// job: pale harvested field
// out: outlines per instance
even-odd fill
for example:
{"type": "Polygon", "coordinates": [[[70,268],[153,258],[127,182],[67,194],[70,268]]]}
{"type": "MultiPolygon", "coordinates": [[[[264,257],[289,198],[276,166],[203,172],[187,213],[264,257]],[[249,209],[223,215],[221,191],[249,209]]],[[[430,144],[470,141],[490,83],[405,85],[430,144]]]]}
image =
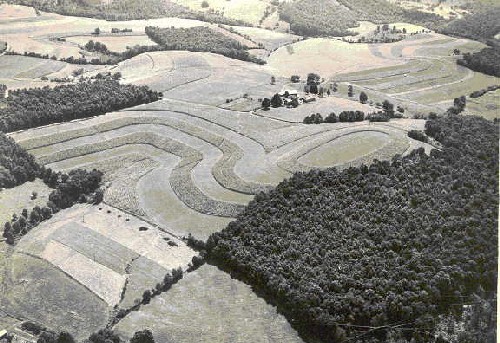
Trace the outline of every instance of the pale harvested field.
{"type": "Polygon", "coordinates": [[[30,7],[14,5],[0,4],[0,22],[5,21],[12,20],[16,20],[28,18],[32,18],[36,17],[36,13],[34,8],[30,7]]]}
{"type": "Polygon", "coordinates": [[[250,287],[212,266],[205,265],[196,271],[187,275],[167,293],[161,295],[152,300],[150,304],[142,307],[139,311],[132,313],[113,328],[124,338],[129,339],[135,331],[150,328],[157,342],[168,342],[191,343],[200,342],[201,337],[203,342],[262,343],[301,343],[301,340],[282,315],[278,314],[275,307],[269,305],[252,291],[250,287]]]}
{"type": "Polygon", "coordinates": [[[0,190],[0,225],[2,225],[6,222],[11,219],[13,214],[17,214],[19,216],[23,209],[27,208],[29,212],[35,206],[45,207],[48,200],[49,195],[52,191],[41,179],[37,179],[32,182],[27,182],[22,185],[13,188],[0,190]],[[34,192],[38,193],[36,199],[31,200],[32,193],[34,192]]]}
{"type": "Polygon", "coordinates": [[[204,9],[201,5],[203,1],[201,0],[174,0],[175,2],[193,9],[196,10],[206,10],[211,9],[216,11],[223,12],[225,17],[241,20],[255,25],[259,25],[259,21],[263,16],[264,12],[270,1],[260,0],[233,0],[229,1],[225,0],[207,0],[209,7],[204,9]]]}
{"type": "Polygon", "coordinates": [[[126,281],[126,277],[117,273],[110,269],[97,263],[91,259],[56,241],[49,241],[46,246],[44,251],[40,256],[48,261],[88,288],[106,302],[110,306],[120,303],[121,293],[126,281]]]}
{"type": "Polygon", "coordinates": [[[285,77],[289,77],[294,74],[302,75],[303,76],[310,72],[314,72],[326,77],[332,77],[337,74],[353,72],[380,67],[402,64],[404,62],[389,56],[377,57],[372,53],[368,44],[351,44],[338,40],[318,38],[304,40],[278,49],[268,58],[268,63],[278,75],[285,77]]]}
{"type": "Polygon", "coordinates": [[[233,26],[233,29],[242,34],[247,35],[254,41],[258,43],[262,43],[266,49],[270,50],[274,50],[285,45],[301,39],[301,37],[299,36],[287,33],[268,30],[261,28],[253,27],[233,26]]]}

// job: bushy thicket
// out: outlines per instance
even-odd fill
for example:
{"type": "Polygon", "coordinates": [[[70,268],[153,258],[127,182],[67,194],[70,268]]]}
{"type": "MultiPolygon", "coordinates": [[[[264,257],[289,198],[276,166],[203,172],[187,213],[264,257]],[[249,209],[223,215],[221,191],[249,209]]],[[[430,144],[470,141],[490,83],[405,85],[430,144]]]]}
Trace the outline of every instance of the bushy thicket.
{"type": "Polygon", "coordinates": [[[469,96],[471,98],[478,98],[484,95],[489,92],[493,92],[499,89],[500,89],[500,85],[494,85],[492,86],[488,86],[487,88],[472,92],[469,96]]]}
{"type": "Polygon", "coordinates": [[[290,23],[291,30],[298,34],[308,36],[344,36],[353,34],[348,29],[358,26],[358,21],[363,20],[367,20],[382,24],[383,23],[396,22],[401,21],[435,26],[444,19],[434,14],[424,13],[416,11],[406,10],[396,5],[384,0],[300,0],[291,2],[283,2],[279,8],[279,14],[281,19],[290,23]]]}
{"type": "Polygon", "coordinates": [[[497,276],[498,158],[499,131],[496,124],[477,117],[450,116],[427,121],[425,133],[442,143],[442,150],[433,150],[428,157],[421,148],[404,157],[397,156],[391,161],[375,162],[371,165],[339,171],[332,169],[297,174],[279,184],[275,190],[257,195],[242,214],[223,231],[212,235],[207,242],[207,249],[212,262],[249,283],[269,301],[275,303],[305,339],[313,338],[325,342],[362,342],[433,342],[434,317],[452,309],[459,313],[462,307],[455,304],[467,303],[473,293],[478,291],[495,292],[497,276]]]}
{"type": "Polygon", "coordinates": [[[198,52],[211,52],[235,59],[252,62],[260,64],[266,63],[248,53],[248,48],[236,40],[229,37],[221,33],[204,26],[188,28],[170,28],[146,27],[145,31],[149,38],[160,46],[162,50],[184,50],[198,52]]]}
{"type": "Polygon", "coordinates": [[[213,11],[194,11],[169,0],[114,0],[109,2],[74,0],[61,0],[57,1],[35,0],[7,0],[8,3],[30,6],[42,11],[74,16],[86,17],[116,21],[159,18],[166,17],[175,17],[213,22],[230,25],[249,25],[243,21],[227,18],[213,11]]]}
{"type": "Polygon", "coordinates": [[[0,131],[9,132],[36,127],[43,125],[99,115],[129,107],[158,100],[162,94],[151,90],[146,86],[122,85],[117,81],[107,79],[103,80],[87,81],[76,84],[62,85],[51,88],[50,87],[14,90],[10,91],[6,102],[7,106],[0,108],[0,131]]]}
{"type": "Polygon", "coordinates": [[[32,181],[40,174],[40,167],[36,162],[33,156],[20,146],[11,138],[0,132],[0,188],[10,188],[25,183],[23,182],[32,181]]]}
{"type": "Polygon", "coordinates": [[[457,63],[470,69],[475,71],[498,77],[500,77],[500,47],[487,47],[477,52],[471,54],[466,52],[461,59],[457,60],[457,63]]]}
{"type": "Polygon", "coordinates": [[[439,30],[442,33],[450,35],[463,37],[482,41],[486,41],[489,39],[493,39],[496,34],[500,32],[500,6],[491,6],[491,7],[470,15],[468,15],[463,18],[454,20],[439,30]]]}
{"type": "Polygon", "coordinates": [[[427,143],[428,143],[429,139],[428,136],[426,136],[424,132],[419,130],[410,130],[407,135],[409,137],[422,142],[427,143]]]}

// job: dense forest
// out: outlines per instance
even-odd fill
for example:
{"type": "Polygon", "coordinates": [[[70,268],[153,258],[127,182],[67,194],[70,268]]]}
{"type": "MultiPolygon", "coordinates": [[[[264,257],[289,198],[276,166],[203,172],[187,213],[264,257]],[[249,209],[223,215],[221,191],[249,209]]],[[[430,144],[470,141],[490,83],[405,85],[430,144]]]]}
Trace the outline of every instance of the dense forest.
{"type": "Polygon", "coordinates": [[[11,90],[6,101],[7,106],[0,109],[0,131],[9,132],[36,127],[43,125],[99,115],[142,104],[156,101],[161,97],[161,93],[153,91],[145,86],[121,85],[118,81],[107,79],[103,80],[90,80],[74,84],[57,86],[53,88],[48,87],[16,90],[11,90]]]}
{"type": "Polygon", "coordinates": [[[11,188],[29,181],[33,181],[40,173],[40,167],[36,162],[33,156],[20,146],[11,138],[0,132],[0,188],[11,188]]]}
{"type": "Polygon", "coordinates": [[[279,14],[281,19],[290,23],[292,31],[300,35],[311,36],[344,36],[353,34],[347,29],[354,28],[350,31],[355,31],[354,27],[358,26],[358,20],[368,20],[380,24],[394,22],[409,22],[417,24],[424,24],[430,27],[434,27],[444,21],[438,15],[406,10],[385,0],[323,0],[319,1],[315,0],[301,0],[293,2],[283,2],[279,8],[279,14]]]}
{"type": "MultiPolygon", "coordinates": [[[[339,171],[334,168],[297,174],[281,183],[271,192],[258,194],[242,214],[223,231],[212,235],[207,242],[207,251],[211,262],[250,284],[269,301],[275,304],[307,341],[336,342],[424,342],[437,341],[433,334],[440,314],[451,313],[459,317],[463,304],[471,304],[475,294],[492,294],[496,289],[497,272],[498,160],[499,133],[497,124],[481,118],[455,115],[435,118],[426,122],[425,134],[442,143],[442,148],[426,155],[422,147],[405,157],[396,156],[390,161],[376,161],[371,165],[339,171]]],[[[495,317],[491,310],[484,317],[489,326],[459,336],[461,342],[475,343],[495,342],[495,317]]],[[[442,336],[440,342],[447,342],[442,336]]]]}
{"type": "Polygon", "coordinates": [[[451,22],[438,31],[442,33],[454,36],[458,36],[486,42],[489,39],[493,39],[495,35],[500,32],[500,6],[492,6],[484,10],[467,16],[461,19],[457,19],[451,22]]]}
{"type": "MultiPolygon", "coordinates": [[[[487,47],[477,52],[473,53],[465,53],[461,59],[457,60],[458,64],[465,66],[472,70],[494,76],[500,77],[500,46],[494,46],[492,47],[487,47]]],[[[498,29],[500,30],[500,26],[498,29]]]]}
{"type": "Polygon", "coordinates": [[[37,0],[7,0],[7,3],[29,6],[33,7],[40,11],[51,12],[65,15],[85,17],[115,21],[146,19],[151,19],[165,17],[175,17],[189,19],[193,19],[230,25],[240,25],[244,26],[249,24],[242,21],[227,18],[216,12],[212,11],[200,12],[202,11],[195,11],[169,0],[116,0],[103,2],[99,1],[83,0],[59,0],[55,1],[37,0]]]}
{"type": "Polygon", "coordinates": [[[210,52],[222,55],[230,58],[253,62],[260,64],[264,64],[265,62],[248,53],[248,48],[236,40],[229,37],[221,33],[204,26],[198,26],[189,28],[170,28],[146,27],[145,31],[149,38],[160,46],[162,50],[184,50],[196,52],[210,52]]]}

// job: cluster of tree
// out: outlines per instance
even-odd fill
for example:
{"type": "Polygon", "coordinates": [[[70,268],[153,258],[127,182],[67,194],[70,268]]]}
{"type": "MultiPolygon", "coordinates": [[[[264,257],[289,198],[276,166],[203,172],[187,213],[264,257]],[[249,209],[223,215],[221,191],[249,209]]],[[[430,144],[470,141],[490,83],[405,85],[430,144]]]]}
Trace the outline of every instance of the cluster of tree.
{"type": "Polygon", "coordinates": [[[366,20],[378,23],[397,22],[407,22],[430,25],[434,26],[438,23],[442,22],[443,18],[434,14],[404,9],[396,5],[384,0],[301,0],[292,2],[282,2],[279,8],[280,19],[290,23],[291,30],[300,35],[307,36],[346,36],[354,34],[348,29],[359,26],[358,20],[366,20]]]}
{"type": "Polygon", "coordinates": [[[457,60],[458,64],[466,67],[472,70],[493,76],[500,77],[500,63],[498,62],[500,59],[500,46],[494,46],[492,47],[486,47],[478,52],[472,53],[467,53],[463,54],[462,58],[457,60]]]}
{"type": "Polygon", "coordinates": [[[22,129],[32,128],[57,122],[62,122],[80,118],[95,116],[142,104],[156,101],[161,97],[161,93],[150,90],[147,86],[123,85],[115,80],[103,79],[104,80],[87,81],[76,84],[63,85],[52,87],[12,90],[6,100],[7,106],[0,109],[0,131],[10,132],[22,129]]]}
{"type": "Polygon", "coordinates": [[[92,40],[91,40],[87,42],[84,47],[85,49],[86,50],[90,52],[99,52],[105,54],[109,52],[109,51],[106,45],[97,41],[95,42],[92,40]]]}
{"type": "MultiPolygon", "coordinates": [[[[72,336],[72,335],[66,332],[60,332],[58,333],[48,330],[41,332],[38,338],[37,343],[76,343],[76,340],[72,336]]],[[[97,332],[90,335],[89,338],[84,341],[84,343],[122,343],[123,341],[120,337],[111,330],[107,329],[102,329],[97,332]]],[[[140,331],[135,332],[129,343],[155,343],[155,341],[151,331],[147,329],[146,330],[140,331]]]]}
{"type": "Polygon", "coordinates": [[[374,161],[373,165],[339,171],[334,168],[297,174],[281,183],[273,191],[258,194],[241,215],[221,232],[211,235],[206,245],[210,261],[248,283],[284,314],[303,337],[312,341],[335,342],[435,342],[433,331],[438,315],[451,311],[458,315],[464,308],[458,304],[468,303],[474,293],[483,291],[492,295],[496,290],[497,270],[499,130],[497,125],[483,118],[467,116],[443,116],[426,123],[426,134],[442,143],[442,148],[426,155],[423,148],[416,150],[404,157],[397,155],[390,161],[374,161]]]}
{"type": "Polygon", "coordinates": [[[499,32],[500,24],[500,6],[497,5],[472,14],[459,19],[456,19],[439,29],[440,32],[448,35],[464,37],[485,42],[489,39],[494,39],[494,36],[499,32]]]}
{"type": "Polygon", "coordinates": [[[360,111],[342,111],[338,116],[333,112],[331,113],[323,119],[322,115],[319,113],[311,114],[310,116],[306,116],[303,121],[304,124],[320,124],[325,123],[348,122],[357,122],[362,121],[366,118],[364,112],[360,111]]]}
{"type": "Polygon", "coordinates": [[[111,33],[131,33],[132,31],[132,29],[124,28],[126,29],[112,28],[111,31],[111,33]]]}
{"type": "Polygon", "coordinates": [[[103,19],[111,21],[122,21],[144,19],[150,19],[168,17],[174,17],[199,20],[214,23],[239,26],[249,26],[251,25],[241,20],[237,20],[225,17],[222,14],[215,11],[196,11],[183,6],[172,0],[114,0],[106,4],[94,1],[70,0],[53,1],[39,0],[9,0],[9,2],[20,5],[31,6],[40,11],[51,12],[66,15],[103,19]]]}
{"type": "Polygon", "coordinates": [[[45,207],[41,208],[38,206],[34,207],[29,214],[27,209],[24,209],[20,215],[14,214],[11,220],[4,224],[3,238],[4,236],[8,244],[14,244],[16,239],[24,235],[45,220],[49,219],[61,209],[69,208],[76,203],[85,203],[96,204],[101,202],[103,198],[103,191],[99,188],[102,178],[102,173],[96,170],[88,171],[81,169],[72,170],[67,174],[59,172],[55,172],[50,169],[41,168],[41,175],[45,183],[50,187],[55,189],[49,194],[49,199],[45,207]]]}
{"type": "Polygon", "coordinates": [[[162,28],[147,26],[145,31],[149,38],[160,46],[162,50],[184,50],[198,52],[211,52],[235,59],[261,64],[266,64],[264,61],[252,55],[248,52],[248,48],[236,40],[229,37],[219,32],[213,30],[206,26],[202,26],[187,28],[162,28]]]}
{"type": "Polygon", "coordinates": [[[454,103],[452,107],[448,108],[447,112],[448,114],[457,115],[461,113],[465,109],[466,105],[466,97],[464,96],[460,96],[462,97],[454,98],[454,103]]]}
{"type": "Polygon", "coordinates": [[[478,98],[484,95],[489,92],[493,92],[499,89],[500,89],[500,85],[492,85],[494,86],[489,86],[485,89],[480,89],[482,90],[472,92],[469,96],[471,98],[478,98]]]}
{"type": "Polygon", "coordinates": [[[41,169],[35,160],[35,158],[19,145],[11,138],[0,132],[0,188],[11,188],[29,181],[33,181],[40,173],[41,169]]]}
{"type": "Polygon", "coordinates": [[[314,0],[301,0],[292,2],[282,2],[279,8],[279,15],[280,19],[289,23],[292,31],[297,34],[305,36],[321,36],[325,35],[332,36],[346,36],[352,34],[347,28],[358,26],[356,19],[351,11],[339,5],[337,1],[333,0],[324,0],[320,1],[314,0]]]}
{"type": "Polygon", "coordinates": [[[429,138],[423,131],[419,130],[411,130],[406,134],[411,138],[428,144],[429,138]]]}
{"type": "Polygon", "coordinates": [[[388,122],[390,121],[390,117],[384,112],[383,111],[380,111],[376,112],[368,114],[366,119],[370,122],[388,122]]]}

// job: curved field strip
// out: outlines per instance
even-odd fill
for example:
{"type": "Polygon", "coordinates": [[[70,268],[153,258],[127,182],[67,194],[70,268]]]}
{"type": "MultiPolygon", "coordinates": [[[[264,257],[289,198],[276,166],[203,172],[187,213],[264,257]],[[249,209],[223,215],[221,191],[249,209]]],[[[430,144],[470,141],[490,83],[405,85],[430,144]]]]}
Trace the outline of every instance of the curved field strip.
{"type": "MultiPolygon", "coordinates": [[[[20,144],[36,156],[43,155],[59,150],[57,145],[73,140],[79,140],[83,142],[85,138],[101,133],[111,132],[123,128],[141,124],[145,125],[147,124],[164,126],[172,128],[191,136],[196,137],[212,145],[222,151],[222,157],[217,159],[213,167],[213,176],[218,183],[227,189],[246,194],[255,194],[267,188],[265,185],[246,181],[237,176],[233,171],[233,167],[244,154],[239,146],[225,139],[198,126],[193,125],[188,122],[172,118],[166,115],[152,117],[154,116],[121,117],[96,125],[49,135],[44,135],[20,141],[20,144]]],[[[244,201],[250,200],[240,197],[244,201]]],[[[182,138],[175,135],[173,136],[177,138],[182,138]]],[[[74,141],[73,146],[78,142],[74,141]]],[[[211,188],[216,188],[213,184],[211,188]]],[[[61,145],[62,149],[66,146],[61,145]]],[[[205,161],[202,163],[209,163],[205,161]]]]}
{"type": "Polygon", "coordinates": [[[210,234],[222,230],[233,219],[231,218],[203,214],[198,212],[189,207],[178,198],[169,181],[173,166],[166,166],[154,170],[142,178],[136,186],[140,202],[140,206],[146,213],[147,217],[152,219],[161,226],[166,228],[180,236],[190,233],[197,238],[206,240],[210,234]]]}
{"type": "Polygon", "coordinates": [[[116,137],[111,139],[73,147],[65,150],[58,151],[50,155],[38,156],[39,163],[46,164],[56,162],[70,158],[89,154],[130,144],[147,144],[175,155],[181,157],[182,159],[172,173],[170,181],[174,190],[179,198],[190,207],[202,213],[233,217],[243,209],[242,205],[234,203],[216,201],[210,198],[200,191],[191,178],[191,171],[203,158],[202,154],[196,150],[184,144],[172,139],[163,137],[157,134],[140,132],[116,137]]]}
{"type": "Polygon", "coordinates": [[[122,169],[114,175],[114,179],[110,187],[106,191],[104,195],[104,201],[115,207],[139,216],[144,216],[145,214],[144,210],[140,207],[136,189],[136,185],[140,178],[161,164],[153,160],[145,158],[144,160],[133,163],[130,167],[122,169]]]}
{"type": "Polygon", "coordinates": [[[407,150],[409,145],[408,140],[404,134],[380,128],[367,128],[365,129],[348,129],[332,134],[328,133],[296,148],[280,158],[278,161],[279,166],[290,172],[305,172],[311,169],[311,166],[303,164],[298,160],[312,151],[325,144],[329,145],[336,140],[355,134],[357,135],[363,132],[377,132],[389,135],[390,143],[385,144],[380,148],[373,151],[360,151],[361,153],[365,152],[367,154],[360,156],[344,154],[332,157],[339,158],[339,161],[333,165],[331,159],[326,159],[327,164],[323,167],[329,167],[334,166],[340,169],[344,169],[350,167],[364,164],[368,165],[375,159],[382,160],[391,158],[397,154],[401,154],[407,150]]]}

